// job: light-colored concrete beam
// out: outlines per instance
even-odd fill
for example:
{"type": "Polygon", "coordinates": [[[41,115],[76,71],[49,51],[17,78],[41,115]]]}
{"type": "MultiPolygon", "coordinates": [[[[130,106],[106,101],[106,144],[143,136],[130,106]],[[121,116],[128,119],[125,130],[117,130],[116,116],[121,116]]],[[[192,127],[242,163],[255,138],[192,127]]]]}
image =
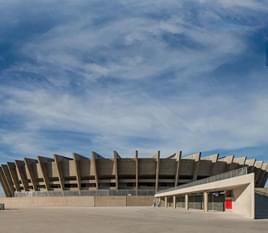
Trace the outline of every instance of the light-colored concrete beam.
{"type": "Polygon", "coordinates": [[[113,167],[115,178],[115,189],[118,190],[119,186],[118,170],[118,159],[120,159],[121,158],[118,152],[117,151],[113,151],[113,167]]]}
{"type": "Polygon", "coordinates": [[[177,162],[176,167],[175,181],[174,186],[176,187],[178,184],[179,176],[180,172],[180,168],[182,153],[182,151],[178,150],[176,153],[176,164],[177,162]]]}
{"type": "Polygon", "coordinates": [[[35,191],[39,190],[38,189],[38,183],[36,175],[33,170],[33,164],[36,164],[38,161],[34,159],[26,158],[24,160],[26,168],[26,170],[27,170],[30,177],[31,182],[32,182],[34,192],[35,191]]]}
{"type": "Polygon", "coordinates": [[[63,160],[71,160],[71,158],[68,158],[64,156],[60,155],[54,154],[54,161],[55,159],[58,174],[58,178],[60,183],[61,190],[64,190],[65,189],[64,184],[65,176],[64,178],[63,168],[64,164],[63,166],[63,160]]]}
{"type": "Polygon", "coordinates": [[[22,183],[23,187],[25,191],[29,191],[29,185],[27,177],[25,167],[25,165],[24,161],[19,160],[15,160],[16,168],[16,170],[18,174],[18,176],[22,183]]]}
{"type": "Polygon", "coordinates": [[[12,178],[13,182],[15,186],[15,190],[18,192],[22,191],[21,190],[19,183],[19,181],[18,176],[16,171],[16,167],[15,163],[8,162],[7,165],[12,178]]]}
{"type": "Polygon", "coordinates": [[[157,151],[156,155],[154,156],[156,160],[156,170],[155,175],[156,173],[155,182],[155,192],[157,192],[159,188],[159,178],[160,162],[160,151],[157,151]]]}
{"type": "Polygon", "coordinates": [[[8,189],[8,185],[6,179],[4,175],[4,173],[2,169],[2,167],[0,167],[0,181],[3,188],[3,190],[5,194],[6,197],[11,197],[12,195],[10,192],[9,187],[8,189]]]}
{"type": "Polygon", "coordinates": [[[12,196],[14,196],[14,192],[15,192],[14,186],[11,175],[10,174],[8,167],[6,164],[2,164],[2,169],[8,185],[9,190],[12,196]]]}
{"type": "Polygon", "coordinates": [[[200,163],[199,162],[201,158],[201,152],[197,152],[199,153],[192,154],[191,158],[192,156],[192,158],[195,162],[193,173],[193,181],[197,180],[198,176],[199,168],[200,163]]]}
{"type": "Polygon", "coordinates": [[[135,153],[135,158],[136,170],[135,175],[136,173],[135,182],[136,180],[135,185],[136,191],[136,195],[138,195],[137,191],[138,193],[139,179],[139,161],[138,154],[138,150],[136,150],[135,153]]]}
{"type": "Polygon", "coordinates": [[[54,161],[53,159],[41,156],[38,156],[37,159],[40,166],[41,171],[42,175],[45,185],[47,191],[49,191],[50,187],[50,183],[48,174],[47,163],[50,163],[54,161]]]}
{"type": "Polygon", "coordinates": [[[99,159],[102,158],[104,158],[98,154],[97,153],[93,151],[92,154],[91,161],[93,164],[93,171],[95,178],[96,190],[100,189],[99,188],[98,174],[97,169],[97,161],[96,161],[99,157],[99,159]]]}
{"type": "Polygon", "coordinates": [[[77,187],[80,192],[81,190],[81,182],[80,167],[80,163],[81,159],[86,160],[87,160],[89,159],[77,153],[73,153],[73,157],[75,164],[75,170],[77,183],[77,187]]]}

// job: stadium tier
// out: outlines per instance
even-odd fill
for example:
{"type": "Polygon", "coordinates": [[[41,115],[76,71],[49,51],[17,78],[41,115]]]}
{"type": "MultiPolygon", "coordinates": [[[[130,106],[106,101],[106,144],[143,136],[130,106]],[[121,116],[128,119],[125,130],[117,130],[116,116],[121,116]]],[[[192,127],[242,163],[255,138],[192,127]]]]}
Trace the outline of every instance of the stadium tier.
{"type": "Polygon", "coordinates": [[[152,158],[138,157],[138,150],[132,158],[123,158],[115,150],[112,158],[106,158],[92,151],[91,159],[78,154],[74,153],[72,158],[56,155],[52,158],[39,156],[35,159],[31,158],[27,158],[1,165],[0,170],[0,179],[4,192],[7,197],[19,196],[20,194],[35,193],[72,192],[83,192],[96,195],[110,191],[114,194],[131,195],[152,195],[157,191],[177,186],[197,180],[212,176],[242,167],[248,167],[249,171],[255,173],[255,183],[256,187],[264,187],[268,176],[268,164],[262,161],[258,161],[244,157],[236,157],[232,155],[222,157],[217,154],[208,156],[203,156],[199,153],[183,156],[181,151],[164,158],[160,157],[160,150],[152,158]]]}

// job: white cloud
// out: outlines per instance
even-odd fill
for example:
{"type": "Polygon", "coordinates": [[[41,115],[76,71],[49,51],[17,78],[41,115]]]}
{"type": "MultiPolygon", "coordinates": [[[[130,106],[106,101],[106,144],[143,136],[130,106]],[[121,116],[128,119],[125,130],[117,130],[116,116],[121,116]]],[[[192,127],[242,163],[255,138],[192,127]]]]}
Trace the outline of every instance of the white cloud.
{"type": "MultiPolygon", "coordinates": [[[[69,153],[69,148],[65,150],[60,138],[54,141],[45,138],[40,132],[47,130],[69,131],[84,134],[92,134],[93,149],[100,148],[104,151],[118,148],[129,153],[137,145],[134,138],[142,137],[158,142],[145,144],[140,149],[148,152],[159,148],[168,154],[179,147],[189,152],[195,150],[207,150],[217,148],[236,148],[261,144],[268,135],[266,121],[268,113],[265,109],[268,99],[268,94],[243,93],[244,102],[236,98],[236,93],[218,93],[213,90],[219,87],[203,80],[209,80],[215,78],[210,74],[232,57],[239,56],[245,52],[248,45],[244,38],[256,27],[243,26],[230,23],[228,28],[220,26],[224,21],[215,9],[220,5],[231,8],[241,6],[256,9],[261,3],[255,4],[251,1],[240,2],[220,1],[216,5],[210,1],[198,1],[205,5],[192,5],[200,8],[199,23],[189,20],[184,4],[173,1],[159,1],[119,1],[121,7],[117,13],[109,12],[110,20],[97,24],[95,19],[107,16],[94,13],[94,6],[88,12],[65,24],[59,23],[46,32],[36,36],[22,44],[18,52],[28,60],[16,63],[2,72],[2,77],[14,78],[21,75],[33,75],[46,77],[50,84],[49,89],[35,82],[18,87],[0,84],[0,97],[6,96],[1,101],[0,114],[15,116],[22,122],[20,127],[14,130],[5,129],[0,137],[0,144],[6,145],[21,153],[52,153],[48,143],[55,143],[55,147],[69,153]],[[153,88],[158,81],[163,89],[170,89],[172,94],[159,94],[153,88]],[[169,71],[174,77],[172,81],[168,80],[169,71]],[[167,16],[161,18],[164,9],[168,12],[167,16]],[[80,91],[74,90],[74,83],[79,86],[80,91]],[[188,92],[183,89],[187,85],[188,92]]],[[[251,75],[265,76],[257,71],[251,75]]],[[[67,12],[72,16],[72,11],[68,8],[67,12]]]]}

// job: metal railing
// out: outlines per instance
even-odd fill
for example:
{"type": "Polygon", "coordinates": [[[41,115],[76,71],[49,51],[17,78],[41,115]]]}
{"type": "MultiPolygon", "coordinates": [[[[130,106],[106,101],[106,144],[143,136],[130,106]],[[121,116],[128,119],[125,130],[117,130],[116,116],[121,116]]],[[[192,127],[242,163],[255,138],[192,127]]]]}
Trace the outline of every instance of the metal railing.
{"type": "Polygon", "coordinates": [[[15,197],[34,197],[63,196],[153,196],[156,192],[153,190],[110,190],[106,189],[108,190],[98,190],[94,191],[86,190],[77,191],[73,190],[55,191],[37,191],[19,192],[15,192],[15,197]]]}
{"type": "Polygon", "coordinates": [[[248,174],[248,167],[243,167],[241,168],[223,173],[217,175],[202,179],[198,180],[192,182],[177,186],[173,188],[168,189],[157,192],[156,194],[158,194],[166,192],[180,189],[189,187],[213,182],[221,180],[229,179],[230,178],[239,176],[248,174]]]}

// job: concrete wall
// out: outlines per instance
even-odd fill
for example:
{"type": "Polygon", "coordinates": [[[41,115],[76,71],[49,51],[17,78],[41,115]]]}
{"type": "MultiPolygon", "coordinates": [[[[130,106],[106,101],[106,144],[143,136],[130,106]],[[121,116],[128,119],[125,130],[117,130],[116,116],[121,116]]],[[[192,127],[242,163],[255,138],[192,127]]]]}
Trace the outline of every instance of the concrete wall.
{"type": "Polygon", "coordinates": [[[127,201],[126,200],[126,196],[120,196],[108,197],[100,196],[96,196],[95,199],[95,207],[104,207],[121,206],[126,206],[127,201]]]}
{"type": "Polygon", "coordinates": [[[232,212],[246,217],[255,218],[255,189],[254,185],[250,184],[242,186],[233,189],[233,196],[234,194],[233,201],[233,207],[232,212]]]}
{"type": "Polygon", "coordinates": [[[128,202],[126,203],[128,207],[132,206],[152,206],[153,204],[154,197],[146,196],[127,196],[126,201],[128,202]]]}
{"type": "Polygon", "coordinates": [[[153,196],[108,196],[110,197],[104,196],[83,196],[85,197],[79,196],[81,197],[31,197],[9,198],[0,198],[0,203],[4,203],[6,208],[11,208],[9,209],[18,208],[28,208],[51,207],[106,207],[119,206],[123,207],[132,206],[153,206],[153,196]]]}

